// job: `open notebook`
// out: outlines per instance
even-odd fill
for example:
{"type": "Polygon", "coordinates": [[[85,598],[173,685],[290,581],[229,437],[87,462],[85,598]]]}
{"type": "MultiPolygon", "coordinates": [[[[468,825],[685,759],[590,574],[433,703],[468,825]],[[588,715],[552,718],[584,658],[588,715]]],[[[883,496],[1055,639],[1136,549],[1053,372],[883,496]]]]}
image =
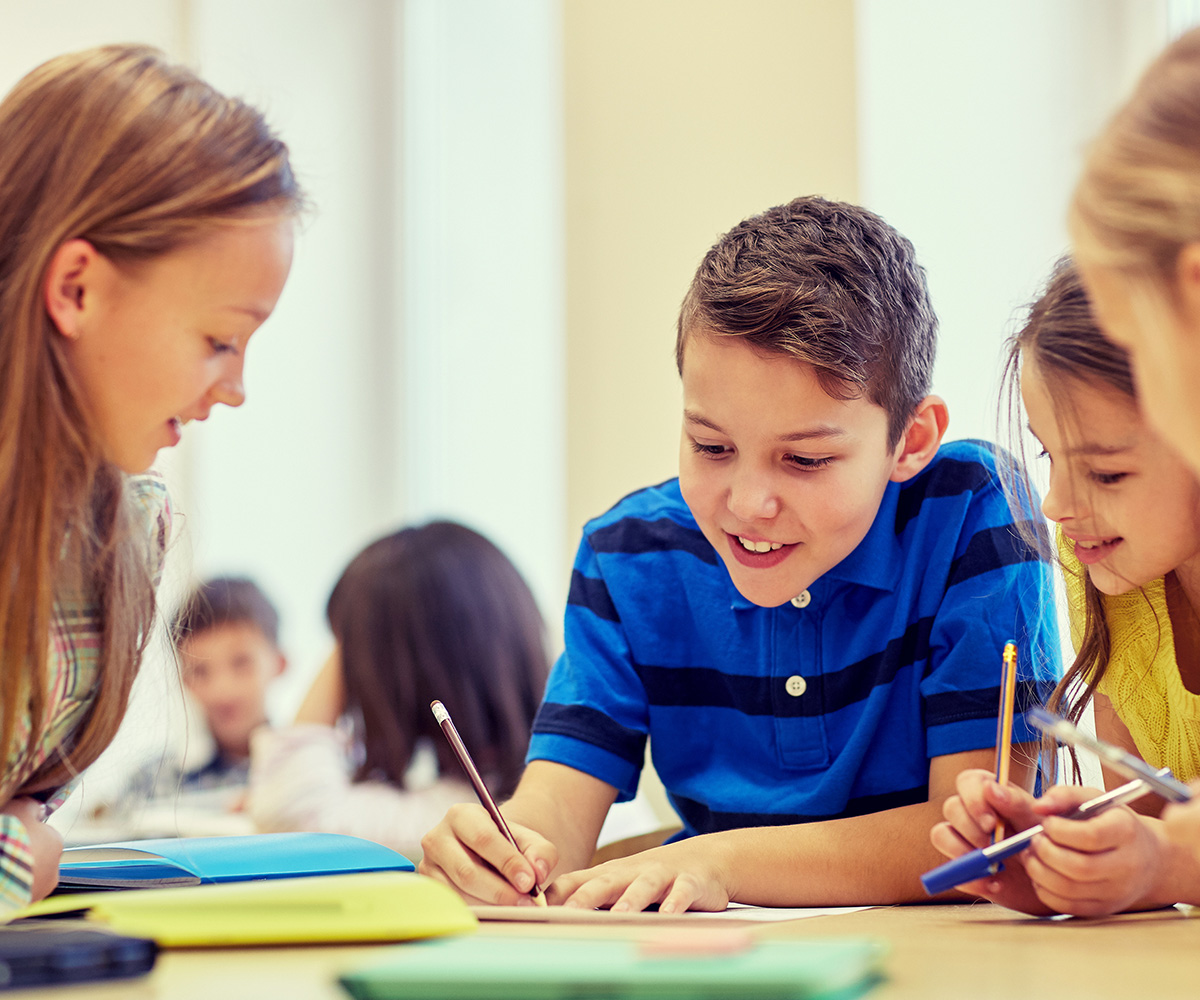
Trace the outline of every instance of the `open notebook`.
{"type": "Polygon", "coordinates": [[[414,871],[413,863],[402,855],[375,842],[344,835],[319,833],[284,833],[226,837],[153,839],[65,849],[61,857],[58,893],[105,888],[153,888],[221,882],[314,876],[377,871],[414,871]]]}

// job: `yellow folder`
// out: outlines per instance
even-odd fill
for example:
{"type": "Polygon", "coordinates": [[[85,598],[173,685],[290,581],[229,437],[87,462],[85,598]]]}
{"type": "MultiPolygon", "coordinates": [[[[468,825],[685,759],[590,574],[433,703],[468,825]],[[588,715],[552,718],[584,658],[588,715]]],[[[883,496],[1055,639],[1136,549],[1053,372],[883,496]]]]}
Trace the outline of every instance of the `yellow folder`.
{"type": "Polygon", "coordinates": [[[121,933],[152,938],[162,946],[221,947],[233,945],[332,942],[398,941],[473,932],[478,922],[461,898],[444,884],[419,874],[403,872],[375,872],[139,890],[121,890],[52,896],[18,913],[19,918],[84,912],[87,918],[101,921],[121,933]]]}

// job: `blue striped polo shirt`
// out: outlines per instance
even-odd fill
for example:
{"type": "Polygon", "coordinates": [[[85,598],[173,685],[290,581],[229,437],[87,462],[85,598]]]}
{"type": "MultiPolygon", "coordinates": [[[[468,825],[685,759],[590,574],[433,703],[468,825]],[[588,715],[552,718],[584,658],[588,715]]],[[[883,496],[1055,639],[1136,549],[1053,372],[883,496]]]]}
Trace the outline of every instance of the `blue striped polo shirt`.
{"type": "Polygon", "coordinates": [[[560,762],[615,786],[622,801],[634,796],[648,738],[654,765],[688,835],[748,826],[789,824],[865,814],[927,800],[930,758],[995,746],[1002,649],[1007,639],[1017,640],[1019,673],[1014,741],[1037,740],[1023,713],[1046,698],[1060,672],[1059,651],[1050,568],[1022,541],[997,478],[991,445],[962,441],[944,444],[926,470],[906,483],[889,483],[872,527],[853,553],[812,584],[804,598],[773,609],[752,604],[736,590],[718,554],[702,534],[681,496],[677,479],[633,493],[586,526],[575,563],[565,616],[565,651],[552,670],[526,759],[560,762]]]}

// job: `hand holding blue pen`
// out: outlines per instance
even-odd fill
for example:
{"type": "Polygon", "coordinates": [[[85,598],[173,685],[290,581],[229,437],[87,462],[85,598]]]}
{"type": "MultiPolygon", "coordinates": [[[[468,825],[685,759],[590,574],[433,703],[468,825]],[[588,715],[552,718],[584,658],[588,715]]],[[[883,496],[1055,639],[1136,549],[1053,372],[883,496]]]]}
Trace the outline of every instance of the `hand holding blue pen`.
{"type": "MultiPolygon", "coordinates": [[[[1098,753],[1107,765],[1134,780],[1087,802],[1064,817],[1068,819],[1085,819],[1097,815],[1114,806],[1132,801],[1152,791],[1171,801],[1184,801],[1191,797],[1188,788],[1173,777],[1168,769],[1155,770],[1144,762],[1079,730],[1070,723],[1038,709],[1032,709],[1028,717],[1033,724],[1051,733],[1062,742],[1085,747],[1098,753]]],[[[967,853],[925,874],[921,879],[926,891],[932,895],[984,877],[996,871],[999,862],[1020,852],[1044,829],[1040,824],[987,847],[967,853]]]]}

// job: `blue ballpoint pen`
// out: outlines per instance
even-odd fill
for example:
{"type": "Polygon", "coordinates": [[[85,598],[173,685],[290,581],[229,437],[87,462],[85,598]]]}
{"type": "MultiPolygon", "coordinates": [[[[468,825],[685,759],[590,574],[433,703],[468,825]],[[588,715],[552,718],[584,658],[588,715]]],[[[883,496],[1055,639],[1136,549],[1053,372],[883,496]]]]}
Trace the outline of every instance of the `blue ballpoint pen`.
{"type": "MultiPolygon", "coordinates": [[[[1064,817],[1068,819],[1086,819],[1111,807],[1132,801],[1152,791],[1173,802],[1186,801],[1192,797],[1188,787],[1174,778],[1169,768],[1155,769],[1136,757],[1080,731],[1069,722],[1035,707],[1028,714],[1029,720],[1067,744],[1083,746],[1098,753],[1104,763],[1133,780],[1085,803],[1064,817]]],[[[999,862],[1023,850],[1043,829],[1040,824],[982,849],[975,850],[950,861],[922,875],[921,883],[930,896],[994,873],[1000,868],[999,862]]]]}

